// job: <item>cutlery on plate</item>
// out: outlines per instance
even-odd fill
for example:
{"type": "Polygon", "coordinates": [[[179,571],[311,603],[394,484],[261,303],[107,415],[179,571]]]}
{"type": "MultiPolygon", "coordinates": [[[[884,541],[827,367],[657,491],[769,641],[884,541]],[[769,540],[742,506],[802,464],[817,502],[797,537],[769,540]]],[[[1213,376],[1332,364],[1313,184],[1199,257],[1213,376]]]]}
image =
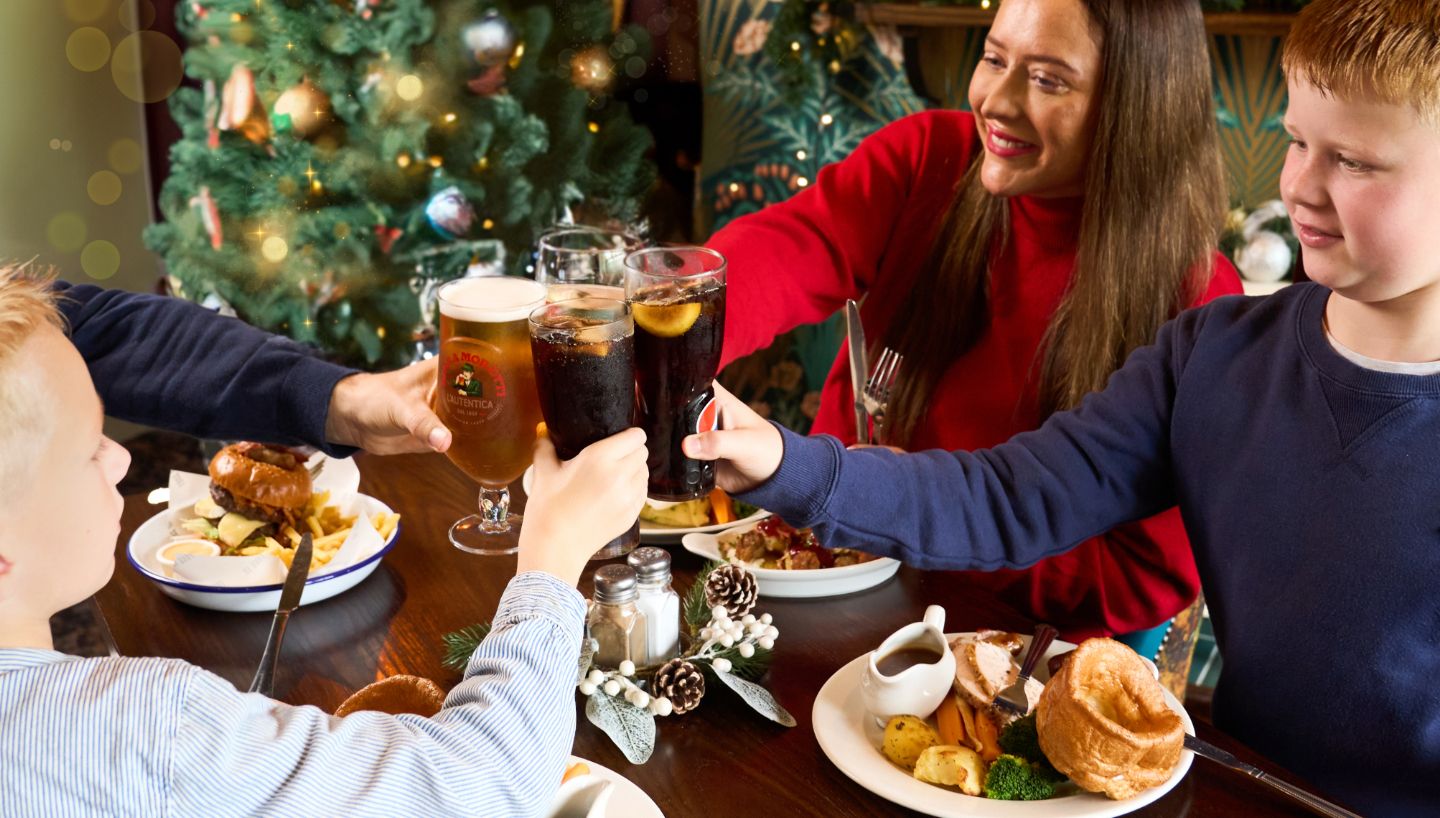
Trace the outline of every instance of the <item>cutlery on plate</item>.
{"type": "Polygon", "coordinates": [[[257,692],[267,696],[273,696],[274,682],[282,642],[290,614],[298,607],[308,577],[313,547],[312,535],[307,533],[302,535],[301,541],[295,552],[280,595],[280,599],[257,671],[248,692],[257,692]]]}
{"type": "Polygon", "coordinates": [[[1028,714],[1030,705],[1026,690],[1026,684],[1030,678],[1036,664],[1053,642],[1058,635],[1058,631],[1049,625],[1039,624],[1036,628],[1022,661],[1018,676],[1014,682],[999,693],[995,699],[994,704],[1022,715],[1028,714]]]}
{"type": "Polygon", "coordinates": [[[904,356],[890,348],[885,346],[862,392],[862,401],[874,424],[874,433],[868,442],[879,443],[881,430],[884,426],[890,398],[904,356]]]}
{"type": "Polygon", "coordinates": [[[858,310],[858,303],[853,299],[847,299],[845,303],[845,318],[849,365],[852,385],[856,426],[856,442],[860,444],[872,443],[869,425],[869,416],[864,398],[868,370],[864,334],[858,310]]]}
{"type": "Polygon", "coordinates": [[[1318,814],[1338,818],[1362,818],[1359,815],[1336,805],[1320,797],[1272,776],[1253,766],[1240,761],[1233,755],[1190,734],[1184,736],[1184,747],[1196,754],[1265,783],[1305,805],[1318,814]]]}

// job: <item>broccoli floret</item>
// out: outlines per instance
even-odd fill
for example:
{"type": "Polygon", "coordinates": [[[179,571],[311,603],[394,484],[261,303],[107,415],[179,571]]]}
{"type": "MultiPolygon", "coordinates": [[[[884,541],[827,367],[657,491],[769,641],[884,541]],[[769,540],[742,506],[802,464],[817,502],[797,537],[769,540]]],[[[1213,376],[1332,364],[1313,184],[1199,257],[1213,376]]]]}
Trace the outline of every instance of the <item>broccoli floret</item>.
{"type": "Polygon", "coordinates": [[[1014,755],[1002,754],[989,766],[984,785],[986,797],[991,799],[1024,801],[1049,799],[1054,795],[1055,787],[1051,779],[1035,765],[1014,755]]]}
{"type": "Polygon", "coordinates": [[[1035,716],[1032,714],[1014,721],[1003,729],[998,738],[999,747],[1006,753],[1027,761],[1034,765],[1052,781],[1059,781],[1066,778],[1055,769],[1043,752],[1039,743],[1035,716]]]}

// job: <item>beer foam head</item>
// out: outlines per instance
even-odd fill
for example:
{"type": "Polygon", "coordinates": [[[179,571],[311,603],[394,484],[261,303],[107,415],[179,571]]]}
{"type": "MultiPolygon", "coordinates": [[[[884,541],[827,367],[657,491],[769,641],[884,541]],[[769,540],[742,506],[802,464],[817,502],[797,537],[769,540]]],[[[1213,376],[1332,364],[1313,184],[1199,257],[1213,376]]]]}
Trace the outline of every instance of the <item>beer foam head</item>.
{"type": "Polygon", "coordinates": [[[475,322],[506,322],[527,319],[532,310],[545,301],[545,286],[529,279],[505,276],[491,276],[462,279],[447,283],[438,292],[441,313],[457,320],[475,322]]]}
{"type": "Polygon", "coordinates": [[[29,472],[50,438],[50,419],[44,387],[33,368],[20,366],[21,349],[37,329],[46,324],[62,329],[62,323],[44,276],[37,276],[22,265],[0,265],[0,503],[6,502],[6,493],[22,484],[21,475],[29,472]]]}

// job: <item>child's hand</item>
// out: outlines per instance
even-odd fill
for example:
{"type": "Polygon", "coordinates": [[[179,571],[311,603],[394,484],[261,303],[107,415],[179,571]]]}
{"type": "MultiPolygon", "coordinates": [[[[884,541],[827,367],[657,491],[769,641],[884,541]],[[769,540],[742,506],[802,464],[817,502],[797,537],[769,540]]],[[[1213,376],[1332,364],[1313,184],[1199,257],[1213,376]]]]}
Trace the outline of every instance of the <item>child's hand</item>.
{"type": "Polygon", "coordinates": [[[575,586],[591,555],[634,525],[645,500],[648,477],[644,431],[632,428],[588,446],[569,462],[560,462],[548,437],[542,435],[536,442],[533,480],[519,539],[517,572],[545,571],[575,586]]]}
{"type": "Polygon", "coordinates": [[[685,455],[700,460],[718,460],[716,467],[717,485],[727,492],[738,493],[750,490],[769,479],[779,467],[783,453],[783,444],[779,431],[716,382],[715,389],[720,408],[722,430],[688,436],[683,443],[685,455]]]}

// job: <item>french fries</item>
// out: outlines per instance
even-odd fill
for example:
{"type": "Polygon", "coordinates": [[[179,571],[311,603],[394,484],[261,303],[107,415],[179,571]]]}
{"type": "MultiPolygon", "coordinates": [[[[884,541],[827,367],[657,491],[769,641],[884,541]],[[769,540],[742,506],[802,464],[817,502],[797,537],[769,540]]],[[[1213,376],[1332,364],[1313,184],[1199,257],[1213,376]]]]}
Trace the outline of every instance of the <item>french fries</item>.
{"type": "MultiPolygon", "coordinates": [[[[289,567],[305,533],[312,537],[311,571],[315,570],[332,562],[359,519],[358,515],[344,516],[338,507],[329,504],[330,492],[326,491],[315,494],[307,505],[296,514],[294,524],[282,524],[275,537],[265,537],[262,542],[251,540],[240,548],[225,553],[243,556],[274,555],[289,567]]],[[[388,542],[398,528],[400,514],[392,512],[378,512],[365,519],[379,534],[382,541],[388,542]]],[[[213,534],[208,534],[197,526],[196,534],[213,538],[213,534]]],[[[199,520],[207,526],[207,521],[199,520]]]]}

